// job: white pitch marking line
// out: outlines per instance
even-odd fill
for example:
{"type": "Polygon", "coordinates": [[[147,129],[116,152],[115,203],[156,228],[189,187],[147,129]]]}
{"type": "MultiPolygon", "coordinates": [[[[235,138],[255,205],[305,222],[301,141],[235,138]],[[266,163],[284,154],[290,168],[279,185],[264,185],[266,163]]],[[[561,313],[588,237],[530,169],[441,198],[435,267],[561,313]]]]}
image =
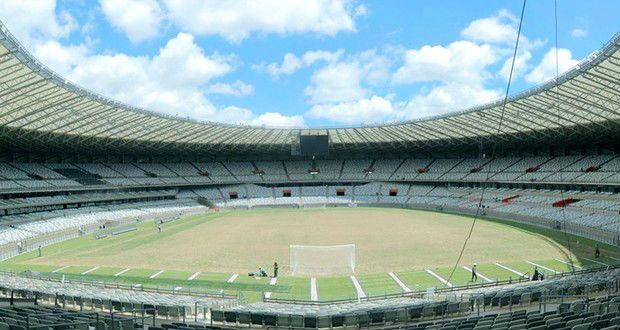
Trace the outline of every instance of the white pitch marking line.
{"type": "Polygon", "coordinates": [[[232,274],[230,278],[227,281],[227,283],[232,283],[236,280],[239,275],[240,274],[232,274]]]}
{"type": "Polygon", "coordinates": [[[361,285],[355,276],[351,275],[350,277],[351,281],[352,281],[357,293],[358,299],[362,298],[366,298],[366,294],[363,290],[362,286],[361,285]]]}
{"type": "MultiPolygon", "coordinates": [[[[494,282],[494,281],[477,271],[476,270],[476,275],[478,276],[487,282],[490,283],[494,282]]],[[[462,266],[462,268],[471,273],[472,269],[466,266],[462,266]]]]}
{"type": "Polygon", "coordinates": [[[100,268],[100,266],[98,266],[93,268],[92,268],[81,273],[81,275],[85,275],[100,268]]]}
{"type": "Polygon", "coordinates": [[[157,277],[163,273],[164,271],[165,270],[161,270],[153,274],[148,278],[153,279],[157,277]]]}
{"type": "MultiPolygon", "coordinates": [[[[572,263],[566,262],[566,261],[555,258],[554,260],[555,260],[570,266],[571,264],[572,263]]],[[[582,269],[584,268],[580,266],[573,263],[573,267],[580,269],[582,269]]]]}
{"type": "Polygon", "coordinates": [[[70,267],[71,266],[64,266],[62,267],[52,271],[52,273],[56,273],[61,271],[70,267]]]}
{"type": "Polygon", "coordinates": [[[429,269],[424,270],[429,274],[436,278],[437,279],[445,285],[449,287],[453,287],[453,285],[445,279],[440,276],[431,270],[429,269]]]}
{"type": "Polygon", "coordinates": [[[319,299],[318,294],[317,281],[315,277],[312,277],[310,280],[311,291],[310,292],[310,297],[312,301],[318,301],[319,299]]]}
{"type": "Polygon", "coordinates": [[[506,270],[511,272],[521,277],[525,277],[525,274],[524,274],[506,266],[499,263],[495,263],[495,265],[506,270]]]}
{"type": "MultiPolygon", "coordinates": [[[[270,279],[269,285],[276,285],[277,281],[277,277],[274,277],[270,279]]],[[[265,292],[265,298],[270,298],[272,294],[272,292],[265,292]]]]}
{"type": "Polygon", "coordinates": [[[610,265],[603,262],[592,259],[586,258],[582,258],[582,259],[592,262],[605,266],[609,266],[610,265]]]}
{"type": "Polygon", "coordinates": [[[117,277],[129,271],[130,269],[131,268],[126,268],[128,269],[125,269],[113,275],[116,277],[117,277]]]}
{"type": "Polygon", "coordinates": [[[620,261],[620,258],[613,257],[611,256],[606,256],[609,258],[616,261],[620,261]]]}
{"type": "Polygon", "coordinates": [[[539,268],[552,272],[557,274],[559,272],[557,271],[552,269],[536,263],[529,261],[525,261],[528,263],[539,268]]]}
{"type": "Polygon", "coordinates": [[[393,272],[389,272],[388,274],[401,288],[404,292],[411,292],[411,289],[404,284],[397,275],[393,272]]]}
{"type": "Polygon", "coordinates": [[[190,281],[195,279],[200,273],[201,272],[196,272],[194,273],[186,280],[190,281]]]}

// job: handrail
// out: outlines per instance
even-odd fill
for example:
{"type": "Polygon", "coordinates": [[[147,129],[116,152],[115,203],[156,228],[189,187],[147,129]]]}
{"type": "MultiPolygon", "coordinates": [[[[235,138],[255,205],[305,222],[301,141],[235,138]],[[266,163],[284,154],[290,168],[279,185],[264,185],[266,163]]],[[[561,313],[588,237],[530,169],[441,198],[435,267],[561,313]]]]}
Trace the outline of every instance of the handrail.
{"type": "Polygon", "coordinates": [[[0,270],[0,275],[2,275],[32,279],[58,283],[77,284],[108,289],[121,289],[141,292],[189,296],[196,297],[214,298],[230,300],[237,300],[240,298],[238,294],[234,294],[217,291],[207,291],[205,287],[203,291],[194,291],[190,289],[182,291],[172,289],[156,288],[155,289],[141,286],[139,288],[134,285],[128,284],[114,283],[103,281],[86,281],[64,276],[59,278],[51,276],[36,275],[32,272],[28,271],[20,273],[8,271],[0,270]]]}
{"type": "MultiPolygon", "coordinates": [[[[307,305],[325,305],[349,303],[368,301],[373,301],[385,299],[405,297],[414,298],[422,298],[426,294],[426,290],[415,290],[417,291],[370,296],[362,298],[349,298],[333,300],[317,301],[281,298],[267,298],[263,297],[263,302],[290,304],[307,305]]],[[[435,290],[435,294],[442,294],[467,290],[495,287],[511,284],[516,284],[530,282],[530,279],[520,278],[521,279],[497,281],[489,283],[482,283],[470,285],[458,286],[447,288],[440,288],[435,290]]],[[[580,275],[612,269],[620,268],[620,265],[610,265],[586,269],[578,271],[551,274],[547,276],[547,280],[569,276],[580,275]]]]}

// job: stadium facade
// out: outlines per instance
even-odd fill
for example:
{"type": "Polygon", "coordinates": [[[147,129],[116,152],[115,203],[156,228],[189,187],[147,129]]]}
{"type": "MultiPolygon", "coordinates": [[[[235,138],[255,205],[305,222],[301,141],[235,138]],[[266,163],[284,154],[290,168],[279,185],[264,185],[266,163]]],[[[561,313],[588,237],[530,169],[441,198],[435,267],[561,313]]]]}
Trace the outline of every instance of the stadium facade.
{"type": "MultiPolygon", "coordinates": [[[[500,101],[443,116],[403,122],[359,127],[314,129],[250,127],[178,118],[128,106],[76,86],[44,66],[31,56],[4,26],[0,27],[0,255],[3,259],[96,229],[104,219],[122,219],[156,215],[163,218],[209,206],[240,208],[268,206],[303,207],[321,205],[375,205],[449,211],[473,215],[481,208],[486,216],[553,228],[618,246],[620,242],[620,34],[560,78],[509,98],[506,104],[500,101]],[[311,157],[303,152],[302,136],[327,136],[326,152],[311,157]]],[[[258,307],[234,307],[234,319],[257,308],[269,309],[270,315],[285,314],[291,306],[265,304],[258,307]]],[[[2,281],[15,288],[33,292],[46,286],[33,280],[20,282],[9,276],[2,281]]],[[[618,277],[613,269],[577,282],[591,287],[618,277]]],[[[352,305],[353,310],[402,305],[401,297],[379,303],[374,300],[352,305]]],[[[151,296],[138,298],[155,305],[188,303],[151,296]]],[[[203,306],[222,306],[227,303],[208,296],[203,306]]],[[[553,285],[576,284],[574,279],[558,279],[553,285]]],[[[337,308],[331,306],[323,313],[331,315],[337,308]]],[[[53,287],[43,294],[67,288],[53,287]]],[[[519,296],[530,289],[519,287],[519,296]]],[[[213,314],[223,320],[225,314],[213,314]]]]}

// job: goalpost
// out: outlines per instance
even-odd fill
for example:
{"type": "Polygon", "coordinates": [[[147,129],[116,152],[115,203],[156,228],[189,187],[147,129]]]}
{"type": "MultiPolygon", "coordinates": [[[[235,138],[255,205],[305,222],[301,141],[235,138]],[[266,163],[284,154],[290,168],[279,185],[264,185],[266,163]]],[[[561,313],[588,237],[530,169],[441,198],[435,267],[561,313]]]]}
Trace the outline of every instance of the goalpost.
{"type": "Polygon", "coordinates": [[[292,276],[301,275],[340,275],[353,274],[355,271],[355,254],[356,248],[354,244],[346,245],[318,246],[290,245],[290,265],[292,276]]]}

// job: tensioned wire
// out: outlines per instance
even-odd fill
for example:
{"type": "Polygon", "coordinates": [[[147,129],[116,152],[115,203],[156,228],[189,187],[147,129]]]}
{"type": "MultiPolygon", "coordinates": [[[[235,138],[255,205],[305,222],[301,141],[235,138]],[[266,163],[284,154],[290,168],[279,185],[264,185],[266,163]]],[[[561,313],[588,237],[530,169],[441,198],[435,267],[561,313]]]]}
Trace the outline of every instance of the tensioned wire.
{"type": "MultiPolygon", "coordinates": [[[[558,88],[559,80],[559,51],[558,44],[559,46],[558,35],[558,11],[557,0],[554,0],[554,17],[555,39],[555,76],[554,87],[556,91],[554,94],[555,96],[555,104],[558,113],[558,117],[561,118],[562,115],[561,112],[558,88]]],[[[566,226],[566,215],[565,213],[566,205],[563,205],[560,210],[562,217],[562,227],[568,250],[567,258],[572,272],[576,272],[572,258],[572,252],[571,248],[570,239],[567,233],[566,226]]],[[[564,186],[560,190],[561,201],[565,200],[564,190],[564,186]]],[[[559,181],[563,182],[562,168],[558,171],[559,181]]]]}
{"type": "MultiPolygon", "coordinates": [[[[469,230],[461,249],[458,257],[451,271],[447,281],[450,282],[454,274],[462,259],[465,250],[474,230],[477,220],[480,216],[486,188],[486,184],[489,180],[491,173],[492,173],[490,164],[494,161],[496,152],[496,144],[493,144],[490,161],[482,189],[480,193],[480,197],[476,208],[476,212],[469,230]]],[[[523,0],[516,39],[512,57],[509,75],[505,92],[504,98],[502,103],[501,112],[496,135],[500,134],[504,118],[505,110],[509,95],[517,54],[521,33],[527,0],[523,0]]]]}

